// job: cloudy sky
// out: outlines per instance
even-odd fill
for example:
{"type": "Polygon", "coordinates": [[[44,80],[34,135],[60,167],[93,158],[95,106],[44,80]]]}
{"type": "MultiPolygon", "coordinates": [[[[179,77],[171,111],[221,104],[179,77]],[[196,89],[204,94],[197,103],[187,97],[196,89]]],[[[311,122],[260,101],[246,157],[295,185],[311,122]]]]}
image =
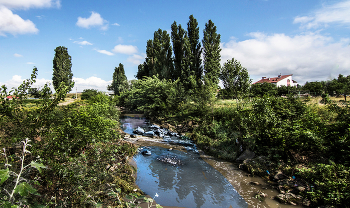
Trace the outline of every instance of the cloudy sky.
{"type": "Polygon", "coordinates": [[[114,69],[119,63],[123,64],[129,81],[137,74],[137,66],[144,61],[147,40],[153,38],[153,32],[159,29],[170,31],[170,26],[175,21],[186,29],[189,16],[193,14],[198,21],[202,39],[205,24],[210,18],[217,27],[217,32],[221,35],[222,63],[232,58],[237,59],[247,69],[254,82],[263,77],[274,77],[280,74],[293,74],[293,79],[300,84],[310,81],[334,79],[339,74],[350,75],[350,0],[216,0],[178,0],[174,1],[154,0],[98,0],[0,0],[0,85],[5,84],[9,87],[19,86],[23,79],[29,78],[34,65],[39,69],[37,85],[41,85],[52,80],[52,62],[54,55],[54,49],[58,46],[66,46],[72,58],[72,70],[78,92],[88,89],[95,89],[106,91],[106,86],[111,82],[114,69]]]}

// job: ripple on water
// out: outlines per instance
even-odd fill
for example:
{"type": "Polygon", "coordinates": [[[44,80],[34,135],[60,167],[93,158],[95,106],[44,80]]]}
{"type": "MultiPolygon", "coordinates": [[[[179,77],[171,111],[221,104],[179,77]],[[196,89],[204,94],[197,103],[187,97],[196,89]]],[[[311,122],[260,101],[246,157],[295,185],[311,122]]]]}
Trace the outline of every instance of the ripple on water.
{"type": "Polygon", "coordinates": [[[192,207],[231,207],[244,208],[249,207],[247,203],[238,193],[224,176],[203,160],[198,155],[191,152],[184,152],[175,150],[170,153],[167,149],[159,147],[151,147],[152,156],[145,156],[141,154],[135,155],[134,160],[136,161],[138,170],[136,184],[148,195],[153,196],[157,193],[159,196],[156,200],[160,205],[167,206],[192,207]],[[183,161],[181,166],[176,166],[162,162],[156,159],[160,156],[172,154],[183,161]]]}

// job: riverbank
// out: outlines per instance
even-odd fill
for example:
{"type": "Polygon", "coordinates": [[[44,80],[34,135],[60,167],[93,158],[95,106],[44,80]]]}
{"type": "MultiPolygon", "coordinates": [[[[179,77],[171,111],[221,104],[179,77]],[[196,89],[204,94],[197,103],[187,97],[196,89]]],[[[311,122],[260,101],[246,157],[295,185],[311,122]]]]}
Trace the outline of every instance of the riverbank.
{"type": "MultiPolygon", "coordinates": [[[[249,207],[281,208],[303,207],[301,206],[296,206],[285,204],[280,203],[274,199],[279,193],[272,185],[268,183],[262,178],[254,176],[238,168],[238,164],[217,159],[217,158],[207,155],[201,150],[199,150],[199,154],[202,159],[222,174],[231,184],[235,189],[244,199],[248,204],[249,207]],[[256,196],[258,193],[262,194],[266,197],[262,198],[257,198],[256,196]]],[[[123,136],[126,141],[131,142],[137,145],[142,146],[156,146],[165,148],[169,149],[178,150],[186,152],[186,148],[180,145],[176,145],[162,142],[164,141],[160,138],[154,138],[138,136],[132,139],[128,133],[123,136]]]]}

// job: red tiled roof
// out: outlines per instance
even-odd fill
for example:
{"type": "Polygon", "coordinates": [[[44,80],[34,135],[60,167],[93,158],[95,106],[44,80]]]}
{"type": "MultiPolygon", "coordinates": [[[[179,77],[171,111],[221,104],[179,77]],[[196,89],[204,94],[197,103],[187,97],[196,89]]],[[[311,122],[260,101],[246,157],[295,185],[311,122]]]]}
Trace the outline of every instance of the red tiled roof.
{"type": "Polygon", "coordinates": [[[5,98],[10,99],[17,98],[18,100],[18,97],[13,96],[9,95],[11,96],[8,96],[5,98]]]}
{"type": "Polygon", "coordinates": [[[277,83],[277,82],[282,80],[290,76],[292,76],[292,74],[288,75],[281,75],[277,77],[270,78],[262,77],[264,78],[252,84],[254,84],[267,82],[270,83],[277,83]]]}

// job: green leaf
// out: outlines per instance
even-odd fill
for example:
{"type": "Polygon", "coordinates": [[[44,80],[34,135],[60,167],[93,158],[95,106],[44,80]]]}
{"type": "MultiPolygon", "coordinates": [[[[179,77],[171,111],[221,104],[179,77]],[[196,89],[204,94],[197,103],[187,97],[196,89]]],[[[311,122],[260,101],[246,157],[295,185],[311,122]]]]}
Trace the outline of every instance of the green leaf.
{"type": "Polygon", "coordinates": [[[100,202],[95,205],[96,207],[97,208],[102,208],[103,207],[103,203],[100,202]]]}
{"type": "Polygon", "coordinates": [[[13,205],[9,202],[7,201],[3,204],[2,204],[4,208],[19,208],[19,206],[15,205],[13,205]]]}
{"type": "Polygon", "coordinates": [[[41,168],[46,168],[46,166],[41,163],[39,163],[32,161],[31,163],[31,167],[32,167],[36,168],[39,172],[40,174],[41,172],[41,168]]]}
{"type": "Polygon", "coordinates": [[[8,179],[9,175],[9,169],[7,168],[8,169],[4,169],[0,170],[0,185],[8,179]]]}
{"type": "Polygon", "coordinates": [[[29,195],[30,194],[41,195],[39,194],[38,194],[36,189],[35,189],[29,184],[25,182],[24,182],[20,184],[15,188],[15,193],[19,193],[20,195],[25,197],[29,195]]]}

